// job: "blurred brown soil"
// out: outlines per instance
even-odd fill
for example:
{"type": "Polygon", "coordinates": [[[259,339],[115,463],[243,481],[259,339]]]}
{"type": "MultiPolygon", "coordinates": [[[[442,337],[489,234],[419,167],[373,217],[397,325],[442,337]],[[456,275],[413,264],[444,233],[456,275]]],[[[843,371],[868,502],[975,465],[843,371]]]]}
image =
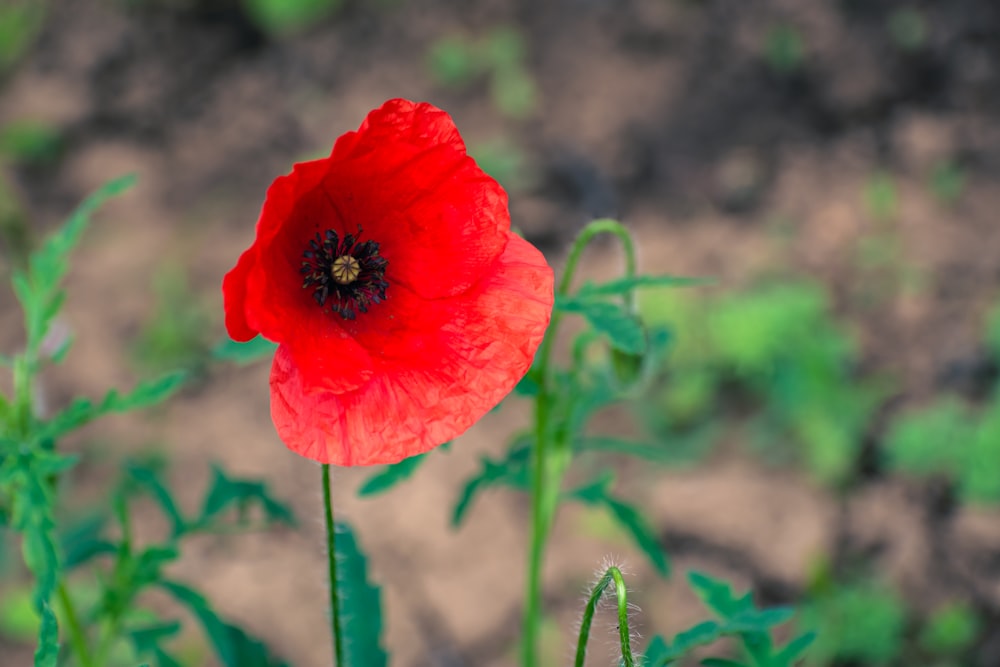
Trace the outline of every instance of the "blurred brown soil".
{"type": "MultiPolygon", "coordinates": [[[[75,257],[63,321],[76,340],[68,361],[45,376],[45,403],[55,409],[76,394],[91,396],[135,382],[137,370],[125,353],[155,308],[150,293],[153,275],[163,265],[183,266],[199,300],[214,314],[212,338],[222,338],[220,279],[249,243],[265,188],[295,161],[327,150],[338,134],[356,128],[366,112],[392,96],[428,100],[450,111],[470,146],[502,138],[524,148],[536,182],[511,194],[512,216],[558,267],[573,232],[590,217],[617,215],[637,232],[645,269],[717,277],[719,291],[745,285],[774,267],[791,266],[832,285],[838,311],[859,333],[865,369],[892,375],[903,390],[895,406],[931,395],[979,354],[983,313],[999,292],[1000,128],[996,121],[1000,92],[1000,8],[987,0],[928,5],[928,42],[915,53],[901,53],[883,33],[890,2],[558,0],[550,3],[348,3],[339,14],[293,38],[270,40],[236,16],[229,2],[205,3],[201,12],[162,0],[134,3],[128,12],[102,0],[53,3],[49,23],[30,54],[2,85],[0,123],[31,117],[52,123],[66,135],[65,155],[51,167],[7,169],[38,235],[57,224],[83,195],[115,175],[138,172],[139,187],[104,209],[75,257]],[[435,84],[424,61],[428,48],[443,35],[482,35],[497,24],[522,30],[540,95],[537,111],[522,121],[503,117],[491,104],[484,84],[458,89],[435,84]],[[892,289],[865,307],[878,275],[858,263],[859,244],[886,226],[900,239],[897,260],[919,276],[920,290],[892,289]],[[784,22],[798,27],[806,47],[803,71],[783,78],[767,68],[759,54],[769,26],[784,22]],[[879,169],[893,174],[900,208],[892,223],[879,223],[865,207],[863,188],[879,169]],[[954,206],[938,202],[925,186],[931,170],[942,159],[966,166],[966,190],[954,206]]],[[[119,457],[152,447],[169,455],[170,478],[191,510],[209,480],[208,462],[218,461],[235,474],[263,477],[302,517],[301,528],[239,537],[197,539],[172,574],[202,587],[216,606],[300,667],[329,664],[318,467],[285,451],[268,420],[267,363],[248,368],[213,368],[203,382],[153,414],[106,420],[67,445],[86,453],[76,494],[85,502],[99,503],[119,457]]],[[[338,470],[335,495],[339,512],[354,524],[384,592],[388,643],[397,665],[514,665],[528,524],[525,500],[510,491],[490,491],[477,500],[462,530],[450,530],[447,518],[462,481],[527,418],[525,406],[514,401],[470,430],[448,453],[435,453],[413,479],[384,497],[359,501],[353,491],[370,470],[338,470]]],[[[830,494],[788,471],[770,470],[737,455],[695,469],[648,472],[628,469],[620,490],[649,511],[678,572],[694,566],[759,588],[766,602],[792,601],[823,554],[844,548],[876,551],[890,576],[918,602],[954,594],[947,582],[930,581],[936,535],[927,532],[926,498],[905,483],[875,480],[842,508],[830,494]]],[[[680,578],[661,582],[627,543],[594,529],[595,519],[582,509],[568,508],[560,517],[547,567],[546,600],[558,627],[548,650],[552,661],[566,662],[582,590],[603,558],[612,555],[628,563],[643,635],[679,630],[703,614],[680,578]]],[[[986,552],[1000,545],[996,515],[963,509],[952,537],[986,552]]],[[[12,294],[0,291],[0,345],[10,351],[21,339],[12,294]]],[[[999,610],[998,588],[974,561],[955,565],[976,578],[999,610]]],[[[620,260],[605,247],[587,265],[595,275],[610,275],[620,260]]],[[[0,644],[0,665],[23,664],[28,652],[0,644]]],[[[612,633],[598,643],[591,664],[607,664],[612,633]]]]}

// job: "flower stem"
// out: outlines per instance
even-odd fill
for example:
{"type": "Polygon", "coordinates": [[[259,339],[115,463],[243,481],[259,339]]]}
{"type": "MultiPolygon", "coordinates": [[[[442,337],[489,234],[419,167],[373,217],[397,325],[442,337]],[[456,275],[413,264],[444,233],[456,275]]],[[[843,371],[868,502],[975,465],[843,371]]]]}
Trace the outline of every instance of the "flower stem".
{"type": "Polygon", "coordinates": [[[634,659],[631,649],[631,636],[628,621],[627,591],[621,571],[613,565],[605,573],[595,586],[587,603],[581,623],[576,655],[574,663],[575,667],[583,667],[586,655],[586,650],[593,618],[598,603],[609,584],[614,581],[617,601],[618,627],[620,638],[620,645],[624,667],[634,667],[634,659]]]}
{"type": "Polygon", "coordinates": [[[80,667],[93,667],[93,663],[86,637],[81,627],[75,607],[64,582],[60,581],[57,587],[57,594],[61,605],[69,636],[69,640],[80,667]]]}
{"type": "Polygon", "coordinates": [[[338,593],[338,583],[336,567],[335,527],[331,494],[330,469],[330,464],[322,464],[323,494],[324,498],[329,582],[329,599],[331,618],[331,632],[333,643],[334,667],[343,667],[343,651],[340,633],[340,609],[338,593]]]}
{"type": "MultiPolygon", "coordinates": [[[[532,460],[531,513],[531,541],[529,550],[522,646],[522,667],[538,667],[538,637],[541,621],[541,576],[546,544],[558,503],[558,495],[563,476],[571,460],[568,435],[561,429],[555,434],[551,425],[554,394],[550,379],[550,362],[552,347],[561,319],[561,312],[557,307],[553,312],[549,328],[538,350],[536,378],[539,388],[535,404],[535,438],[532,460]]],[[[598,234],[607,233],[615,235],[622,242],[626,263],[626,276],[633,277],[636,267],[635,247],[627,229],[615,220],[601,219],[590,223],[580,232],[570,249],[562,276],[556,291],[556,297],[565,296],[570,290],[577,266],[585,248],[598,234]]]]}

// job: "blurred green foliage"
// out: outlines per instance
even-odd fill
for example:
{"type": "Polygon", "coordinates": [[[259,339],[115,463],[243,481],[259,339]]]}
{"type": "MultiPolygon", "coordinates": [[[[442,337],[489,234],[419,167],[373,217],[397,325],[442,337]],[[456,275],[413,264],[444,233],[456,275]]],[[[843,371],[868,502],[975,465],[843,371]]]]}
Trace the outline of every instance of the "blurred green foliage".
{"type": "Polygon", "coordinates": [[[528,189],[536,182],[537,177],[528,161],[528,157],[524,151],[510,141],[496,140],[469,146],[469,153],[476,161],[480,168],[496,180],[510,193],[521,191],[528,189]]]}
{"type": "Polygon", "coordinates": [[[872,175],[865,184],[864,191],[864,200],[868,213],[878,221],[889,222],[893,221],[898,217],[899,209],[899,199],[895,181],[889,173],[880,171],[872,175]]]}
{"type": "Polygon", "coordinates": [[[342,0],[242,0],[247,16],[264,32],[273,36],[283,36],[297,32],[336,13],[342,7],[342,0]]]}
{"type": "Polygon", "coordinates": [[[10,68],[26,53],[44,25],[47,12],[47,2],[43,0],[5,0],[0,5],[0,76],[10,68]]]}
{"type": "Polygon", "coordinates": [[[969,648],[976,639],[982,627],[982,621],[968,604],[961,602],[952,602],[937,609],[931,613],[921,631],[919,641],[922,648],[932,655],[939,657],[954,656],[969,648]]]}
{"type": "Polygon", "coordinates": [[[59,157],[63,148],[63,140],[58,130],[49,124],[34,120],[27,119],[9,123],[0,130],[0,153],[9,161],[15,164],[26,165],[50,164],[59,157]]]}
{"type": "MultiPolygon", "coordinates": [[[[995,504],[1000,503],[1000,449],[1000,386],[994,385],[990,396],[979,405],[952,395],[944,395],[925,405],[911,408],[897,415],[888,429],[885,439],[885,455],[891,468],[901,473],[921,478],[939,478],[953,483],[962,501],[995,504]]],[[[993,356],[994,362],[1000,361],[1000,303],[987,314],[984,329],[985,346],[993,356]]]]}
{"type": "Polygon", "coordinates": [[[883,383],[856,376],[857,350],[850,333],[833,319],[824,289],[810,282],[788,283],[766,284],[736,293],[719,295],[708,301],[702,293],[696,301],[677,294],[642,302],[642,311],[651,321],[666,324],[676,331],[676,341],[660,382],[660,389],[645,415],[668,438],[721,417],[717,410],[729,396],[743,397],[737,411],[748,416],[747,424],[757,451],[774,462],[799,462],[824,483],[842,483],[849,475],[860,450],[863,432],[886,391],[883,383]]]}
{"type": "Polygon", "coordinates": [[[158,371],[181,368],[198,372],[202,371],[210,356],[212,319],[207,309],[199,303],[198,295],[193,292],[181,267],[175,264],[163,264],[156,272],[153,278],[153,311],[143,326],[133,348],[135,358],[145,368],[158,371]]]}
{"type": "Polygon", "coordinates": [[[955,161],[945,160],[936,163],[932,168],[929,178],[929,186],[932,193],[940,202],[950,205],[956,203],[960,198],[964,190],[966,177],[964,171],[955,161]]]}
{"type": "Polygon", "coordinates": [[[782,607],[759,609],[754,602],[750,593],[735,596],[729,583],[695,571],[687,574],[689,583],[702,602],[717,616],[718,620],[705,621],[677,634],[669,642],[661,635],[653,636],[638,664],[644,667],[664,667],[675,664],[689,653],[727,637],[736,638],[742,656],[739,661],[726,658],[704,658],[699,663],[708,667],[792,667],[800,662],[802,653],[813,644],[817,634],[811,631],[799,633],[782,645],[773,637],[776,627],[784,624],[792,618],[792,608],[782,607]]]}
{"type": "Polygon", "coordinates": [[[772,71],[778,74],[785,75],[791,74],[801,69],[804,63],[805,55],[804,42],[800,32],[791,25],[781,24],[771,27],[766,33],[763,50],[764,60],[772,71]]]}
{"type": "Polygon", "coordinates": [[[902,649],[908,614],[907,608],[895,592],[882,584],[869,582],[838,582],[811,596],[802,609],[802,628],[817,632],[817,639],[807,655],[805,664],[811,666],[858,663],[879,665],[888,663],[897,657],[902,649]]]}
{"type": "Polygon", "coordinates": [[[914,51],[920,49],[926,44],[928,37],[928,28],[926,19],[923,13],[915,7],[901,7],[893,11],[889,16],[887,26],[890,38],[897,48],[904,51],[914,51]]]}
{"type": "Polygon", "coordinates": [[[505,116],[517,119],[524,118],[533,113],[537,106],[538,96],[537,86],[527,67],[527,51],[523,36],[516,28],[503,26],[493,29],[480,39],[473,39],[460,36],[449,36],[441,38],[432,45],[428,53],[428,66],[433,77],[443,85],[459,87],[468,85],[482,78],[488,78],[491,98],[496,108],[505,116]]]}

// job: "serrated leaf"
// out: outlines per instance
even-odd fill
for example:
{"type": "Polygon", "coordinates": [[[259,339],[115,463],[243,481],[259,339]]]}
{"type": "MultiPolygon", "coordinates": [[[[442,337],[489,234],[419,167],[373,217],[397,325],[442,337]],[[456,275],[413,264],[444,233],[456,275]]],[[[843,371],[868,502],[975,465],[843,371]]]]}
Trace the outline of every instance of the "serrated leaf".
{"type": "Polygon", "coordinates": [[[135,560],[134,571],[132,577],[135,587],[139,589],[162,578],[162,570],[165,565],[177,559],[179,555],[178,549],[171,545],[153,545],[144,549],[135,560]]]}
{"type": "Polygon", "coordinates": [[[156,470],[134,462],[130,462],[125,465],[125,470],[130,479],[134,480],[139,486],[153,498],[171,524],[171,537],[178,537],[185,532],[187,522],[181,513],[169,489],[162,483],[156,470]]]}
{"type": "Polygon", "coordinates": [[[101,537],[106,519],[105,515],[95,515],[78,522],[62,533],[59,539],[63,556],[65,569],[70,570],[87,562],[98,555],[116,553],[116,546],[101,537]]]}
{"type": "Polygon", "coordinates": [[[187,586],[168,580],[161,580],[156,582],[168,592],[181,604],[188,608],[201,625],[217,657],[224,667],[288,667],[286,663],[272,656],[265,645],[239,628],[225,622],[217,615],[203,596],[187,586]]]}
{"type": "Polygon", "coordinates": [[[262,359],[272,357],[278,345],[260,336],[258,336],[247,342],[237,342],[227,338],[216,346],[211,354],[213,358],[220,361],[228,361],[243,365],[262,359]]]}
{"type": "Polygon", "coordinates": [[[139,655],[155,652],[159,648],[162,641],[173,637],[180,633],[181,625],[178,621],[165,622],[128,630],[127,634],[133,645],[135,652],[139,655]]]}
{"type": "Polygon", "coordinates": [[[778,667],[790,667],[815,640],[817,636],[816,632],[811,631],[803,634],[790,641],[775,656],[775,662],[778,667]]]}
{"type": "Polygon", "coordinates": [[[420,454],[406,458],[397,463],[386,466],[379,472],[368,477],[358,490],[358,496],[362,497],[376,495],[386,492],[398,484],[410,478],[425,460],[426,454],[420,454]]]}
{"type": "Polygon", "coordinates": [[[687,630],[678,633],[671,644],[672,651],[675,655],[680,656],[696,647],[709,644],[715,641],[721,636],[722,628],[716,621],[704,621],[687,630]]]}
{"type": "Polygon", "coordinates": [[[664,275],[655,276],[647,275],[640,275],[631,277],[625,277],[598,284],[584,283],[574,295],[579,298],[590,297],[600,297],[626,294],[636,289],[655,287],[678,287],[701,286],[713,284],[714,280],[710,279],[664,275]]]}
{"type": "Polygon", "coordinates": [[[771,627],[785,623],[793,617],[795,611],[789,607],[776,607],[762,610],[753,609],[741,612],[733,616],[729,622],[729,628],[737,632],[768,632],[771,627]]]}
{"type": "Polygon", "coordinates": [[[387,655],[381,644],[382,616],[379,587],[372,585],[368,579],[367,560],[360,548],[350,527],[345,523],[337,523],[335,529],[335,547],[337,562],[337,591],[340,608],[340,634],[343,644],[345,667],[385,667],[388,661],[387,655]]]}
{"type": "Polygon", "coordinates": [[[58,310],[62,298],[58,288],[68,268],[68,254],[77,243],[91,216],[105,201],[125,191],[135,182],[134,176],[127,176],[109,182],[87,197],[74,212],[64,226],[46,239],[38,250],[32,253],[29,258],[27,275],[16,271],[13,280],[16,294],[24,309],[29,349],[36,348],[45,336],[52,318],[58,310]]]}
{"type": "Polygon", "coordinates": [[[635,354],[642,354],[646,349],[646,338],[644,330],[639,320],[622,305],[609,302],[568,297],[556,297],[556,308],[568,313],[580,314],[586,319],[593,329],[604,336],[612,346],[622,351],[635,354]]]}
{"type": "Polygon", "coordinates": [[[457,527],[462,522],[473,500],[479,492],[492,486],[506,486],[522,489],[528,488],[528,463],[530,455],[530,446],[522,439],[518,439],[514,444],[504,460],[494,461],[485,456],[481,458],[482,468],[479,473],[467,480],[453,510],[452,525],[457,527]]]}
{"type": "Polygon", "coordinates": [[[715,579],[706,574],[696,571],[690,571],[688,575],[688,580],[699,596],[709,608],[727,620],[733,616],[749,608],[745,598],[737,599],[733,595],[730,585],[723,581],[715,579]]]}
{"type": "Polygon", "coordinates": [[[116,390],[109,391],[100,403],[94,404],[90,399],[80,398],[73,401],[69,406],[41,425],[37,437],[40,440],[54,439],[110,412],[124,412],[151,406],[163,401],[180,388],[189,375],[185,372],[179,371],[151,380],[139,383],[132,391],[122,394],[116,390]]]}
{"type": "Polygon", "coordinates": [[[176,392],[188,378],[188,373],[184,371],[178,371],[147,381],[141,382],[131,391],[121,395],[115,390],[109,391],[101,405],[101,412],[125,412],[158,404],[176,392]]]}
{"type": "Polygon", "coordinates": [[[229,477],[220,466],[212,464],[213,478],[212,484],[203,501],[201,513],[196,525],[200,527],[205,525],[208,521],[233,506],[244,512],[253,504],[258,504],[263,510],[267,520],[292,525],[296,524],[292,509],[269,494],[266,484],[262,481],[234,478],[229,477]]]}

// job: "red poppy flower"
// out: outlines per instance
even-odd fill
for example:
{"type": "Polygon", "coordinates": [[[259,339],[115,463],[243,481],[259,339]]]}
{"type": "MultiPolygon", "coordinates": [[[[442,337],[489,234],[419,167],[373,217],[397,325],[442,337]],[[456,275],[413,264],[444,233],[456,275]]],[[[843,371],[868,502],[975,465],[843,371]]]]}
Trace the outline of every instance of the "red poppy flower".
{"type": "Polygon", "coordinates": [[[430,449],[462,433],[505,396],[528,369],[548,323],[553,302],[553,275],[540,252],[511,231],[506,192],[474,163],[448,114],[432,106],[396,99],[371,112],[358,130],[339,137],[329,158],[297,164],[269,188],[257,226],[256,239],[223,280],[226,328],[233,339],[244,342],[259,334],[279,344],[271,370],[271,413],[279,436],[290,449],[313,460],[341,465],[389,464],[430,449]]]}

